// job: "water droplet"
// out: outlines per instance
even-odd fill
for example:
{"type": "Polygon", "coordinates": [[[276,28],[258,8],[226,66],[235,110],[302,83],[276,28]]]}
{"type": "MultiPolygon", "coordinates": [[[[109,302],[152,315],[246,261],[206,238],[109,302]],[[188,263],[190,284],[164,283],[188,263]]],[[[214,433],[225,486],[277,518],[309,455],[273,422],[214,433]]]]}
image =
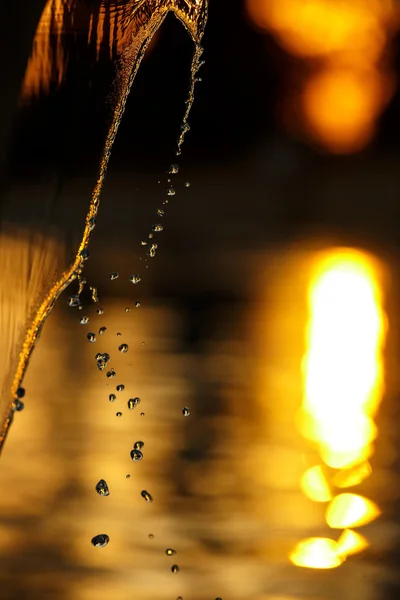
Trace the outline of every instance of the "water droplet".
{"type": "Polygon", "coordinates": [[[127,352],[129,347],[128,346],[125,342],[124,344],[121,344],[118,348],[118,349],[121,353],[125,353],[127,352]]]}
{"type": "Polygon", "coordinates": [[[149,503],[153,501],[153,499],[150,493],[145,490],[144,489],[141,493],[141,496],[147,501],[145,502],[149,502],[149,503]]]}
{"type": "Polygon", "coordinates": [[[130,399],[128,401],[128,406],[129,410],[133,410],[141,401],[139,397],[134,397],[136,398],[130,399]]]}
{"type": "Polygon", "coordinates": [[[152,231],[154,232],[158,232],[163,231],[163,226],[160,224],[154,224],[152,227],[152,231]]]}
{"type": "Polygon", "coordinates": [[[165,213],[163,209],[159,209],[158,208],[157,213],[159,216],[164,216],[165,213]]]}
{"type": "Polygon", "coordinates": [[[114,393],[110,393],[109,396],[109,401],[111,402],[115,402],[116,398],[116,395],[114,393]]]}
{"type": "Polygon", "coordinates": [[[141,278],[139,274],[133,274],[132,276],[131,274],[130,281],[134,284],[138,284],[141,280],[141,278]]]}
{"type": "Polygon", "coordinates": [[[108,486],[105,480],[103,479],[102,479],[96,484],[95,488],[98,494],[102,496],[107,496],[110,494],[108,486]]]}
{"type": "Polygon", "coordinates": [[[176,573],[175,574],[179,572],[180,570],[179,566],[175,564],[171,568],[172,573],[176,573]]]}
{"type": "Polygon", "coordinates": [[[89,318],[86,316],[82,316],[80,320],[80,324],[85,325],[89,322],[89,318]]]}
{"type": "Polygon", "coordinates": [[[188,188],[192,185],[191,184],[190,182],[185,182],[185,187],[188,188]]]}
{"type": "Polygon", "coordinates": [[[87,338],[89,342],[94,343],[96,341],[96,337],[95,333],[91,332],[87,334],[87,338]]]}
{"type": "Polygon", "coordinates": [[[140,307],[140,303],[141,302],[137,301],[135,303],[135,308],[136,308],[140,307]]]}
{"type": "Polygon", "coordinates": [[[155,257],[158,246],[156,243],[152,243],[150,248],[149,249],[147,254],[152,258],[155,257]]]}
{"type": "Polygon", "coordinates": [[[87,260],[89,257],[89,252],[86,248],[84,249],[80,252],[80,255],[83,260],[87,260]]]}
{"type": "Polygon", "coordinates": [[[73,295],[69,297],[67,302],[70,307],[75,307],[80,305],[80,300],[78,295],[73,295]]]}
{"type": "Polygon", "coordinates": [[[106,367],[110,359],[110,355],[107,353],[98,353],[95,358],[96,358],[98,369],[102,372],[106,367]]]}
{"type": "Polygon", "coordinates": [[[24,404],[21,400],[17,399],[15,399],[13,407],[14,407],[14,411],[20,412],[24,409],[25,405],[24,404]]]}
{"type": "Polygon", "coordinates": [[[100,335],[104,335],[105,331],[106,333],[107,328],[104,326],[99,328],[99,333],[100,335]]]}
{"type": "Polygon", "coordinates": [[[135,442],[133,447],[137,450],[141,450],[144,446],[144,442],[142,441],[139,441],[135,442]]]}
{"type": "Polygon", "coordinates": [[[143,455],[141,451],[140,450],[132,449],[130,452],[130,456],[132,460],[132,461],[136,462],[141,460],[143,459],[143,455]]]}
{"type": "Polygon", "coordinates": [[[21,387],[18,387],[16,394],[18,398],[22,398],[24,397],[26,392],[25,388],[21,387]]]}
{"type": "Polygon", "coordinates": [[[125,385],[123,384],[118,384],[116,387],[117,392],[121,392],[124,391],[125,387],[125,385]]]}
{"type": "Polygon", "coordinates": [[[125,310],[126,313],[130,312],[130,308],[128,307],[126,307],[125,310]]]}
{"type": "Polygon", "coordinates": [[[173,549],[172,548],[168,548],[167,550],[166,548],[166,553],[169,557],[170,556],[176,555],[177,552],[173,549]]]}
{"type": "Polygon", "coordinates": [[[177,174],[179,171],[179,165],[177,164],[172,164],[169,169],[169,173],[172,174],[177,174]]]}
{"type": "Polygon", "coordinates": [[[95,228],[96,222],[96,218],[94,217],[90,217],[88,221],[88,225],[89,231],[91,231],[95,228]]]}
{"type": "Polygon", "coordinates": [[[174,188],[173,187],[169,187],[167,191],[167,195],[171,197],[171,196],[175,196],[176,192],[174,188]]]}
{"type": "Polygon", "coordinates": [[[110,280],[116,280],[119,276],[120,275],[116,272],[112,272],[110,275],[110,280]]]}
{"type": "Polygon", "coordinates": [[[141,241],[141,245],[144,246],[146,246],[147,245],[147,241],[141,241]]]}
{"type": "Polygon", "coordinates": [[[116,377],[116,373],[114,369],[110,369],[110,371],[108,371],[106,375],[108,379],[109,378],[114,378],[116,377]]]}
{"type": "Polygon", "coordinates": [[[122,417],[122,412],[117,412],[116,415],[118,417],[122,417]]]}
{"type": "Polygon", "coordinates": [[[100,307],[96,309],[96,311],[98,315],[102,315],[104,313],[104,309],[100,307]]]}
{"type": "Polygon", "coordinates": [[[120,336],[123,335],[119,332],[118,331],[116,335],[118,336],[120,336]]]}
{"type": "Polygon", "coordinates": [[[148,538],[150,539],[154,539],[154,534],[150,533],[149,535],[148,533],[148,538]]]}
{"type": "Polygon", "coordinates": [[[127,474],[126,477],[126,479],[129,479],[130,478],[130,474],[127,474]]]}
{"type": "Polygon", "coordinates": [[[140,416],[144,417],[142,416],[145,416],[145,414],[146,413],[142,412],[141,411],[140,416]]]}
{"type": "Polygon", "coordinates": [[[93,546],[101,548],[107,546],[110,540],[109,536],[105,534],[101,534],[94,536],[91,541],[91,542],[93,546]]]}
{"type": "Polygon", "coordinates": [[[183,417],[184,416],[186,417],[190,416],[191,413],[189,408],[188,407],[184,407],[182,410],[183,417]]]}

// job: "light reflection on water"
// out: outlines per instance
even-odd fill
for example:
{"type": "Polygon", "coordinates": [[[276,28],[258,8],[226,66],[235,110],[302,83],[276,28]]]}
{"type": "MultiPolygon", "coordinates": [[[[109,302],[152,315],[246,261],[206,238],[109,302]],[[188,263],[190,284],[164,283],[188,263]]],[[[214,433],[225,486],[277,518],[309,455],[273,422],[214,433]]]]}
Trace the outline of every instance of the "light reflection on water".
{"type": "MultiPolygon", "coordinates": [[[[127,299],[103,299],[105,314],[97,315],[93,306],[83,312],[90,317],[88,325],[79,325],[80,311],[59,305],[49,319],[26,379],[30,402],[20,415],[3,455],[0,507],[2,589],[10,590],[9,597],[45,597],[90,600],[99,594],[116,598],[170,599],[179,596],[193,600],[216,598],[278,600],[379,598],[379,583],[388,575],[384,566],[375,559],[389,549],[399,529],[384,516],[391,504],[390,492],[381,503],[381,489],[388,486],[383,458],[378,451],[366,489],[361,482],[357,490],[381,504],[384,517],[360,531],[372,545],[362,556],[351,556],[339,570],[317,573],[289,565],[288,553],[301,538],[327,535],[324,519],[325,506],[313,503],[301,493],[300,480],[310,456],[296,429],[295,414],[301,403],[302,386],[300,366],[303,346],[306,310],[304,257],[296,252],[263,257],[267,298],[260,292],[245,309],[225,305],[216,311],[204,331],[201,345],[184,341],[187,315],[172,301],[144,302],[140,308],[126,313],[127,299]],[[109,380],[95,367],[95,353],[106,351],[110,353],[118,377],[109,380]],[[134,464],[128,454],[137,440],[144,440],[143,460],[134,464]],[[111,536],[107,549],[93,548],[89,541],[100,532],[111,536]],[[111,495],[102,498],[94,489],[99,479],[106,479],[111,495]],[[89,330],[97,331],[103,325],[108,330],[91,345],[85,337],[89,330]],[[126,403],[132,396],[139,396],[142,403],[130,412],[126,403]],[[141,497],[141,490],[148,490],[155,501],[146,504],[141,497]],[[127,354],[117,352],[121,341],[130,344],[127,354]],[[171,560],[164,553],[169,546],[178,551],[171,560]],[[191,417],[182,417],[183,406],[190,407],[191,417]],[[171,564],[179,564],[180,572],[172,575],[171,564]],[[115,387],[124,382],[125,390],[117,394],[115,387]],[[115,392],[118,400],[109,403],[109,393],[115,392]]],[[[383,447],[387,428],[384,407],[380,428],[383,447]]]]}
{"type": "MultiPolygon", "coordinates": [[[[64,80],[68,66],[71,48],[78,40],[85,41],[92,61],[96,62],[102,56],[115,61],[126,45],[128,32],[127,25],[132,8],[132,0],[102,0],[92,3],[88,3],[83,0],[48,0],[43,12],[37,28],[21,91],[20,102],[27,105],[34,98],[58,88],[64,80]]],[[[149,47],[147,53],[154,47],[157,39],[157,34],[149,47]]]]}

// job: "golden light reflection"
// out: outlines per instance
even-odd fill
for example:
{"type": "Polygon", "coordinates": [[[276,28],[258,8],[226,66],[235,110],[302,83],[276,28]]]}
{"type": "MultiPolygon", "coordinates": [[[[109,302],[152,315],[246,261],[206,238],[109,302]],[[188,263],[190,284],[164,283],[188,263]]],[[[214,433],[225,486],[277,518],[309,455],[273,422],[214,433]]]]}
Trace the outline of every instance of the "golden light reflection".
{"type": "Polygon", "coordinates": [[[370,500],[356,494],[344,493],[335,497],[328,506],[326,514],[326,521],[329,526],[336,529],[355,527],[359,527],[367,524],[376,519],[381,513],[379,507],[370,500]]]}
{"type": "Polygon", "coordinates": [[[302,433],[317,445],[325,463],[334,468],[344,468],[363,461],[370,456],[370,446],[377,434],[373,419],[381,399],[383,387],[382,347],[385,330],[385,320],[381,305],[381,295],[372,266],[362,254],[348,249],[334,254],[319,265],[309,293],[309,307],[310,315],[303,368],[305,391],[301,424],[302,433]]]}
{"type": "Polygon", "coordinates": [[[349,529],[345,529],[341,535],[337,543],[338,551],[340,555],[347,556],[356,554],[366,549],[369,545],[367,539],[359,533],[349,529]]]}
{"type": "Polygon", "coordinates": [[[372,444],[378,435],[374,419],[383,395],[383,347],[387,324],[382,305],[381,274],[377,265],[371,257],[352,249],[339,249],[322,255],[315,265],[308,294],[309,318],[306,334],[306,350],[302,364],[304,395],[298,422],[301,433],[311,442],[323,461],[329,468],[325,470],[321,465],[311,467],[303,475],[300,486],[307,497],[318,502],[330,501],[326,511],[326,523],[333,529],[346,529],[337,542],[323,538],[314,538],[301,541],[289,557],[295,565],[311,568],[331,568],[339,566],[346,556],[362,551],[368,544],[366,539],[349,529],[370,523],[382,513],[373,501],[356,494],[342,493],[333,498],[333,487],[345,488],[359,484],[372,473],[368,459],[373,452],[372,444]]]}
{"type": "Polygon", "coordinates": [[[346,558],[339,553],[339,549],[337,543],[333,540],[326,538],[309,538],[298,543],[290,555],[291,562],[297,566],[316,569],[330,569],[335,568],[341,565],[346,558]]]}
{"type": "Polygon", "coordinates": [[[394,91],[394,75],[388,71],[384,60],[392,37],[399,26],[399,8],[393,0],[285,0],[246,0],[247,13],[251,21],[260,29],[272,31],[281,46],[288,52],[308,62],[303,87],[295,101],[304,117],[303,125],[309,137],[334,153],[348,153],[358,151],[368,143],[374,134],[377,121],[394,91]]]}
{"type": "Polygon", "coordinates": [[[322,502],[327,502],[332,499],[332,494],[327,480],[321,466],[317,465],[308,469],[303,475],[301,479],[301,486],[304,494],[313,501],[322,502]]]}

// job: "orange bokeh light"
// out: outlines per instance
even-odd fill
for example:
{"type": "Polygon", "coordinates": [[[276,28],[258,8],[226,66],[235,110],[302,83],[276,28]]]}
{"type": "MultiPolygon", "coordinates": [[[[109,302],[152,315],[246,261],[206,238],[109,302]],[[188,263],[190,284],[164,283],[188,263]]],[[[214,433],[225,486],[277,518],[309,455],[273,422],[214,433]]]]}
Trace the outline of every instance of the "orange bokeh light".
{"type": "Polygon", "coordinates": [[[308,69],[306,81],[300,94],[300,109],[303,119],[302,126],[309,138],[333,153],[350,153],[360,150],[371,140],[376,129],[376,124],[394,89],[394,78],[389,76],[386,68],[381,64],[392,35],[399,26],[399,11],[393,0],[247,0],[246,7],[249,18],[258,29],[272,31],[278,42],[286,51],[307,61],[318,59],[318,69],[308,69]]]}

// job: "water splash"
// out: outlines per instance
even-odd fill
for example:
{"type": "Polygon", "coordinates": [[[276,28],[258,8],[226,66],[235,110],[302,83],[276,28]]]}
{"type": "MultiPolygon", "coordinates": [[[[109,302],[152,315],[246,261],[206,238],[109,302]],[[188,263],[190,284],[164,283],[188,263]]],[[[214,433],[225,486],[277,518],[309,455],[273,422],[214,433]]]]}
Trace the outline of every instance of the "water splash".
{"type": "MultiPolygon", "coordinates": [[[[132,5],[126,27],[127,35],[127,45],[122,53],[116,82],[115,105],[112,121],[106,138],[104,150],[100,163],[99,177],[93,191],[82,237],[75,259],[48,291],[37,311],[27,332],[24,340],[11,390],[11,398],[1,423],[0,438],[0,452],[3,446],[6,436],[14,416],[16,393],[24,377],[33,351],[46,320],[59,297],[73,281],[78,280],[80,292],[83,288],[82,277],[84,263],[89,255],[88,248],[100,205],[100,198],[113,146],[125,109],[130,90],[146,51],[154,35],[161,25],[169,12],[173,12],[182,23],[193,40],[195,47],[192,63],[190,87],[176,152],[177,155],[181,154],[183,142],[189,129],[188,120],[193,103],[195,86],[198,80],[197,73],[202,64],[201,58],[203,51],[201,44],[208,15],[208,0],[143,0],[132,5]]],[[[98,303],[97,288],[91,288],[93,301],[98,303]]]]}

